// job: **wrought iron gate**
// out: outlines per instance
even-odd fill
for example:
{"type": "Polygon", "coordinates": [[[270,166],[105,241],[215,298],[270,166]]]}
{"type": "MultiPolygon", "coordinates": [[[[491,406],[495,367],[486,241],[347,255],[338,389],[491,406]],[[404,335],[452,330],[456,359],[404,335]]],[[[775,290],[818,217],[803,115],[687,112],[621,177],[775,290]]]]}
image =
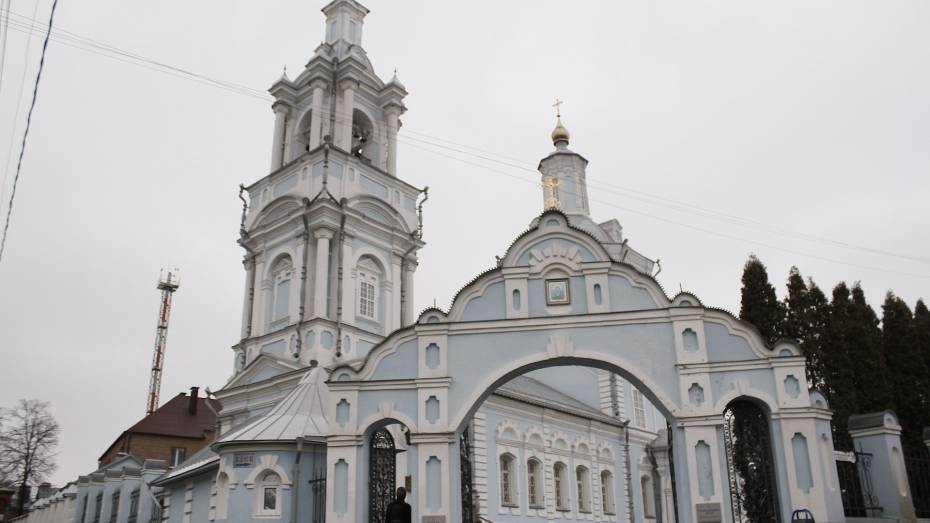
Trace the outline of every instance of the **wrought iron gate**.
{"type": "Polygon", "coordinates": [[[385,523],[386,508],[394,499],[395,495],[396,471],[396,453],[394,440],[390,433],[387,429],[381,429],[372,434],[369,449],[369,523],[385,523]]]}
{"type": "Polygon", "coordinates": [[[326,480],[325,476],[321,470],[319,476],[307,481],[310,485],[312,504],[312,510],[310,518],[311,523],[324,523],[326,510],[325,502],[326,480]]]}
{"type": "Polygon", "coordinates": [[[473,466],[471,456],[472,449],[469,434],[469,428],[466,426],[461,435],[459,441],[460,472],[461,486],[462,523],[477,523],[477,517],[476,502],[473,479],[473,466]]]}
{"type": "Polygon", "coordinates": [[[905,461],[909,484],[915,508],[916,514],[918,518],[930,518],[930,453],[927,448],[905,449],[905,461]]]}
{"type": "Polygon", "coordinates": [[[768,419],[761,409],[748,400],[737,400],[729,404],[724,414],[724,430],[727,459],[727,468],[733,521],[737,523],[776,523],[778,519],[777,495],[773,471],[768,419]]]}
{"type": "Polygon", "coordinates": [[[858,452],[836,452],[836,464],[844,512],[847,517],[881,517],[882,511],[874,494],[871,476],[872,453],[858,452]]]}

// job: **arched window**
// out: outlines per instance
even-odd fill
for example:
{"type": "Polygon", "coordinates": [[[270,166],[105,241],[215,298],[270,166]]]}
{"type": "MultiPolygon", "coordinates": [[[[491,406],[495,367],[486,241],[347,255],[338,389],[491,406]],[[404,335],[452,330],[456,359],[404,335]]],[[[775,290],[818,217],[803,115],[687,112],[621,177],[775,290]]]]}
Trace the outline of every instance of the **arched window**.
{"type": "Polygon", "coordinates": [[[530,508],[543,508],[544,504],[544,486],[542,474],[542,466],[540,461],[535,458],[531,458],[527,463],[527,480],[528,504],[530,508]]]}
{"type": "Polygon", "coordinates": [[[289,256],[283,256],[274,264],[271,275],[271,295],[270,326],[272,331],[285,326],[289,323],[290,295],[290,289],[294,274],[293,265],[289,256]]]}
{"type": "Polygon", "coordinates": [[[576,476],[578,503],[578,511],[581,512],[587,513],[591,512],[590,479],[589,470],[583,466],[578,466],[576,469],[576,476]]]}
{"type": "Polygon", "coordinates": [[[256,516],[280,516],[281,512],[280,508],[281,502],[281,478],[277,473],[269,471],[265,473],[259,483],[257,506],[255,513],[256,516]]]}
{"type": "Polygon", "coordinates": [[[229,476],[224,472],[220,472],[216,481],[216,486],[215,519],[226,519],[227,515],[229,488],[229,476]]]}
{"type": "Polygon", "coordinates": [[[514,463],[515,459],[513,455],[508,453],[500,456],[500,477],[501,499],[501,504],[505,506],[516,506],[516,479],[514,463]]]}
{"type": "Polygon", "coordinates": [[[357,268],[357,275],[359,284],[358,289],[358,315],[365,319],[378,321],[379,309],[380,290],[382,274],[380,267],[375,261],[368,257],[364,257],[359,262],[357,268]]]}
{"type": "Polygon", "coordinates": [[[353,113],[351,154],[359,158],[363,158],[370,161],[376,159],[377,146],[374,126],[366,114],[358,109],[354,109],[353,113]]]}
{"type": "Polygon", "coordinates": [[[562,511],[566,511],[570,510],[569,504],[568,487],[567,468],[565,464],[560,462],[554,463],[553,471],[556,509],[562,511]]]}
{"type": "Polygon", "coordinates": [[[310,149],[310,140],[312,117],[312,111],[307,111],[303,116],[299,122],[296,134],[296,141],[298,146],[292,154],[295,158],[299,156],[310,149]]]}
{"type": "Polygon", "coordinates": [[[652,519],[656,518],[655,495],[652,478],[645,474],[641,479],[641,483],[643,502],[644,517],[652,519]]]}
{"type": "Polygon", "coordinates": [[[613,474],[608,470],[603,470],[600,475],[601,485],[601,494],[604,514],[612,515],[616,514],[614,497],[613,474]]]}

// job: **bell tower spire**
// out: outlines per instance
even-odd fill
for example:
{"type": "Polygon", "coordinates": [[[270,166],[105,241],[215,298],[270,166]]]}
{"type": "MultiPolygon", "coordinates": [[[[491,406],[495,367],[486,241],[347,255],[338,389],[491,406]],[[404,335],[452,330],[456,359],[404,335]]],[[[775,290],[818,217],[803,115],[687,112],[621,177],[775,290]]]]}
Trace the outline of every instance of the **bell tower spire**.
{"type": "Polygon", "coordinates": [[[553,105],[557,113],[557,123],[550,136],[556,149],[541,160],[538,169],[542,176],[541,183],[543,194],[544,209],[559,209],[567,214],[589,216],[589,211],[585,169],[588,162],[585,158],[569,149],[570,133],[561,121],[561,106],[564,102],[557,99],[553,105]]]}

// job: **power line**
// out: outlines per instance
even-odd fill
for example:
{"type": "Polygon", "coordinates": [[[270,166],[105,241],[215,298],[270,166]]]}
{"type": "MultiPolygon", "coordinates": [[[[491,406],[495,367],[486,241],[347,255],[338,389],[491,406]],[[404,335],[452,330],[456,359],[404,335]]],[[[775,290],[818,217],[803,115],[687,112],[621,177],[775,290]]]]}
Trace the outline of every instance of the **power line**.
{"type": "MultiPolygon", "coordinates": [[[[649,204],[730,224],[776,234],[884,256],[925,263],[930,263],[930,258],[889,251],[832,239],[779,227],[759,221],[726,213],[624,186],[589,178],[586,183],[593,188],[649,204]]],[[[56,34],[51,37],[55,42],[120,61],[143,67],[265,101],[273,101],[272,97],[263,92],[241,84],[231,83],[157,61],[81,35],[56,27],[56,34]]],[[[536,170],[522,160],[409,129],[404,129],[409,133],[430,139],[407,136],[408,139],[478,158],[516,169],[538,174],[536,170]],[[443,144],[451,144],[468,150],[461,149],[443,144]]],[[[24,32],[35,27],[35,20],[12,12],[14,30],[24,32]]]]}
{"type": "Polygon", "coordinates": [[[20,177],[21,169],[33,113],[36,103],[42,72],[44,68],[45,57],[56,11],[58,0],[53,0],[48,23],[48,30],[44,41],[36,78],[34,85],[32,99],[28,113],[19,157],[11,191],[3,233],[0,239],[0,261],[2,261],[2,257],[5,247],[18,181],[20,177]]]}
{"type": "MultiPolygon", "coordinates": [[[[2,207],[6,194],[6,184],[10,170],[13,157],[13,148],[17,134],[19,121],[19,116],[28,73],[28,65],[32,47],[31,30],[25,46],[22,75],[21,76],[13,118],[11,118],[12,128],[3,166],[3,174],[0,180],[0,211],[2,207]]],[[[34,2],[33,19],[37,15],[40,2],[34,2]]]]}
{"type": "MultiPolygon", "coordinates": [[[[912,273],[858,264],[812,254],[766,243],[755,240],[732,235],[655,215],[632,208],[623,206],[610,202],[592,198],[588,200],[624,211],[632,213],[663,222],[723,238],[752,244],[780,251],[829,262],[872,271],[929,279],[930,275],[912,273]]],[[[530,180],[524,177],[496,169],[490,168],[481,164],[463,159],[424,147],[412,142],[400,140],[411,147],[489,171],[516,179],[520,181],[537,185],[536,180],[530,180]]],[[[566,192],[569,196],[576,196],[576,193],[566,192]]]]}

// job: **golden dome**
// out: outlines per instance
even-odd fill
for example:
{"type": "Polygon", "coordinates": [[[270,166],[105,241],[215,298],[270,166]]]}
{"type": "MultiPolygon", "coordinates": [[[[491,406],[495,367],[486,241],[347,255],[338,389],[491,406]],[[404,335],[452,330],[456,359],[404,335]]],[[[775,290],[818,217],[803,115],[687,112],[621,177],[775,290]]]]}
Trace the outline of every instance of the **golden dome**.
{"type": "Polygon", "coordinates": [[[570,133],[564,126],[559,118],[556,126],[552,132],[551,137],[554,144],[558,143],[560,141],[568,142],[570,137],[570,133]]]}

